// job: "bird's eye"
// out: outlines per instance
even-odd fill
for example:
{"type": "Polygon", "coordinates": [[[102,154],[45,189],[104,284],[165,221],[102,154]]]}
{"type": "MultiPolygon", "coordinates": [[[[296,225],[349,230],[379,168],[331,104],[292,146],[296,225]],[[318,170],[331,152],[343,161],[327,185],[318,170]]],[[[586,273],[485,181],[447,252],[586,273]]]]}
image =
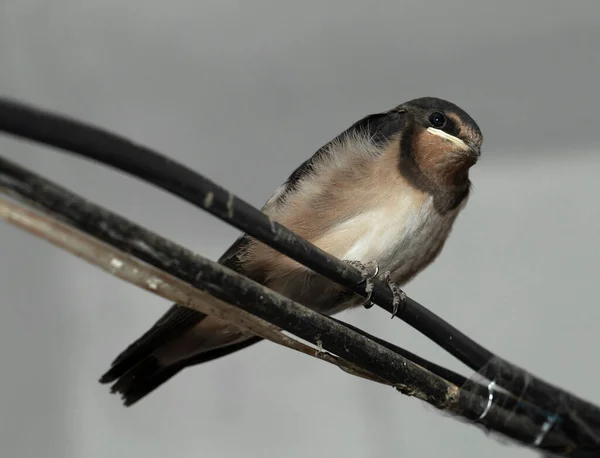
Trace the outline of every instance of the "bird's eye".
{"type": "Polygon", "coordinates": [[[446,118],[443,114],[438,112],[435,112],[430,115],[429,120],[429,121],[433,127],[440,128],[444,126],[446,122],[446,118]]]}

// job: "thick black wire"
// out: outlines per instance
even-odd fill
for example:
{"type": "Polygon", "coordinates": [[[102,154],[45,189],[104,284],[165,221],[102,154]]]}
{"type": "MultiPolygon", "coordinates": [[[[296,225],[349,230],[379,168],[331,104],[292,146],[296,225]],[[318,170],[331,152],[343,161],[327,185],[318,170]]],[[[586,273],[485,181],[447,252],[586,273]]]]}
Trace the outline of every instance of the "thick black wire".
{"type": "MultiPolygon", "coordinates": [[[[13,135],[46,144],[109,165],[160,187],[199,207],[295,260],[360,295],[365,296],[360,272],[321,250],[270,219],[257,209],[201,175],[150,149],[135,144],[125,138],[72,119],[25,105],[19,102],[0,98],[0,130],[13,135]]],[[[414,300],[408,298],[398,313],[399,317],[476,371],[486,370],[485,377],[507,382],[506,388],[548,412],[559,412],[564,421],[583,422],[600,431],[600,408],[530,375],[521,378],[523,371],[484,348],[414,300]],[[573,411],[578,415],[572,419],[573,411]]],[[[381,284],[376,284],[372,296],[373,301],[388,312],[392,312],[392,295],[390,290],[381,284]]]]}

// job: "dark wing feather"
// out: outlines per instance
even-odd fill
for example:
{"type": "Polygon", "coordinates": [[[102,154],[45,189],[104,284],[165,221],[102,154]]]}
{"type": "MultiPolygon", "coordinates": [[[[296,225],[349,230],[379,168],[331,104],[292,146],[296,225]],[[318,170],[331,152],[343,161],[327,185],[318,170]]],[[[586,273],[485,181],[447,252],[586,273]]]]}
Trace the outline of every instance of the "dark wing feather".
{"type": "Polygon", "coordinates": [[[177,364],[164,367],[159,365],[155,358],[146,358],[137,366],[135,371],[124,374],[112,388],[112,392],[120,392],[124,400],[124,406],[131,406],[187,367],[207,362],[246,348],[264,339],[256,336],[243,341],[223,348],[219,348],[205,352],[186,360],[182,361],[177,364]]]}
{"type": "MultiPolygon", "coordinates": [[[[100,379],[100,383],[109,383],[120,377],[133,366],[153,352],[157,347],[189,329],[204,319],[208,315],[187,307],[174,304],[150,329],[118,355],[107,372],[100,379]]],[[[249,242],[249,237],[243,236],[234,242],[219,260],[219,263],[237,271],[241,268],[237,254],[245,249],[249,242]]]]}

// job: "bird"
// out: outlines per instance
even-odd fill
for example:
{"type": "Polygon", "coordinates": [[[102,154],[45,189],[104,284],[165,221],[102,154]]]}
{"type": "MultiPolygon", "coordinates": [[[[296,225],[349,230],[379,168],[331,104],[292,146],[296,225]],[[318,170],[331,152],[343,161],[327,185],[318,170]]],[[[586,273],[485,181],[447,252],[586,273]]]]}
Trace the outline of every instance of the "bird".
{"type": "MultiPolygon", "coordinates": [[[[372,291],[372,280],[382,280],[392,289],[395,305],[406,297],[400,288],[433,262],[443,249],[458,215],[465,207],[471,192],[470,170],[480,157],[483,138],[480,128],[470,115],[452,102],[434,97],[420,97],[403,103],[391,109],[363,117],[319,149],[296,169],[265,203],[262,212],[324,251],[348,263],[360,271],[368,292],[372,291]]],[[[99,381],[103,384],[111,384],[111,392],[120,395],[125,406],[133,405],[183,370],[236,352],[259,342],[261,338],[220,319],[175,303],[151,328],[119,354],[99,381]]],[[[371,303],[363,297],[316,273],[246,234],[241,234],[219,259],[219,263],[303,305],[328,315],[371,303]]]]}

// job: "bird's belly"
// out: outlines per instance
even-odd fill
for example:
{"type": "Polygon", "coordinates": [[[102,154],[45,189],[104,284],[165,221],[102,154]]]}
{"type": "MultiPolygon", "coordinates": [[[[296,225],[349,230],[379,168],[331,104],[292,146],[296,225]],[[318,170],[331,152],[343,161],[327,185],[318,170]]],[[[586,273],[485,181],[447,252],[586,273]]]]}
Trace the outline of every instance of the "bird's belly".
{"type": "Polygon", "coordinates": [[[394,212],[389,209],[381,209],[372,211],[359,216],[349,223],[356,226],[355,236],[349,248],[337,254],[341,259],[365,262],[378,261],[381,276],[387,271],[391,272],[393,280],[400,284],[404,283],[429,264],[439,252],[447,238],[456,215],[455,213],[442,216],[434,209],[432,201],[428,200],[417,208],[411,207],[398,210],[394,212]]]}
{"type": "MultiPolygon", "coordinates": [[[[315,244],[339,259],[359,261],[365,263],[376,260],[379,266],[380,281],[386,271],[390,271],[392,280],[400,286],[428,265],[440,251],[457,214],[439,215],[430,200],[426,200],[420,206],[380,207],[347,220],[331,230],[329,234],[315,244]]],[[[346,308],[358,305],[365,300],[358,296],[350,294],[342,287],[323,277],[312,275],[305,269],[296,269],[284,275],[275,277],[267,286],[308,307],[330,314],[336,313],[346,308]]]]}

